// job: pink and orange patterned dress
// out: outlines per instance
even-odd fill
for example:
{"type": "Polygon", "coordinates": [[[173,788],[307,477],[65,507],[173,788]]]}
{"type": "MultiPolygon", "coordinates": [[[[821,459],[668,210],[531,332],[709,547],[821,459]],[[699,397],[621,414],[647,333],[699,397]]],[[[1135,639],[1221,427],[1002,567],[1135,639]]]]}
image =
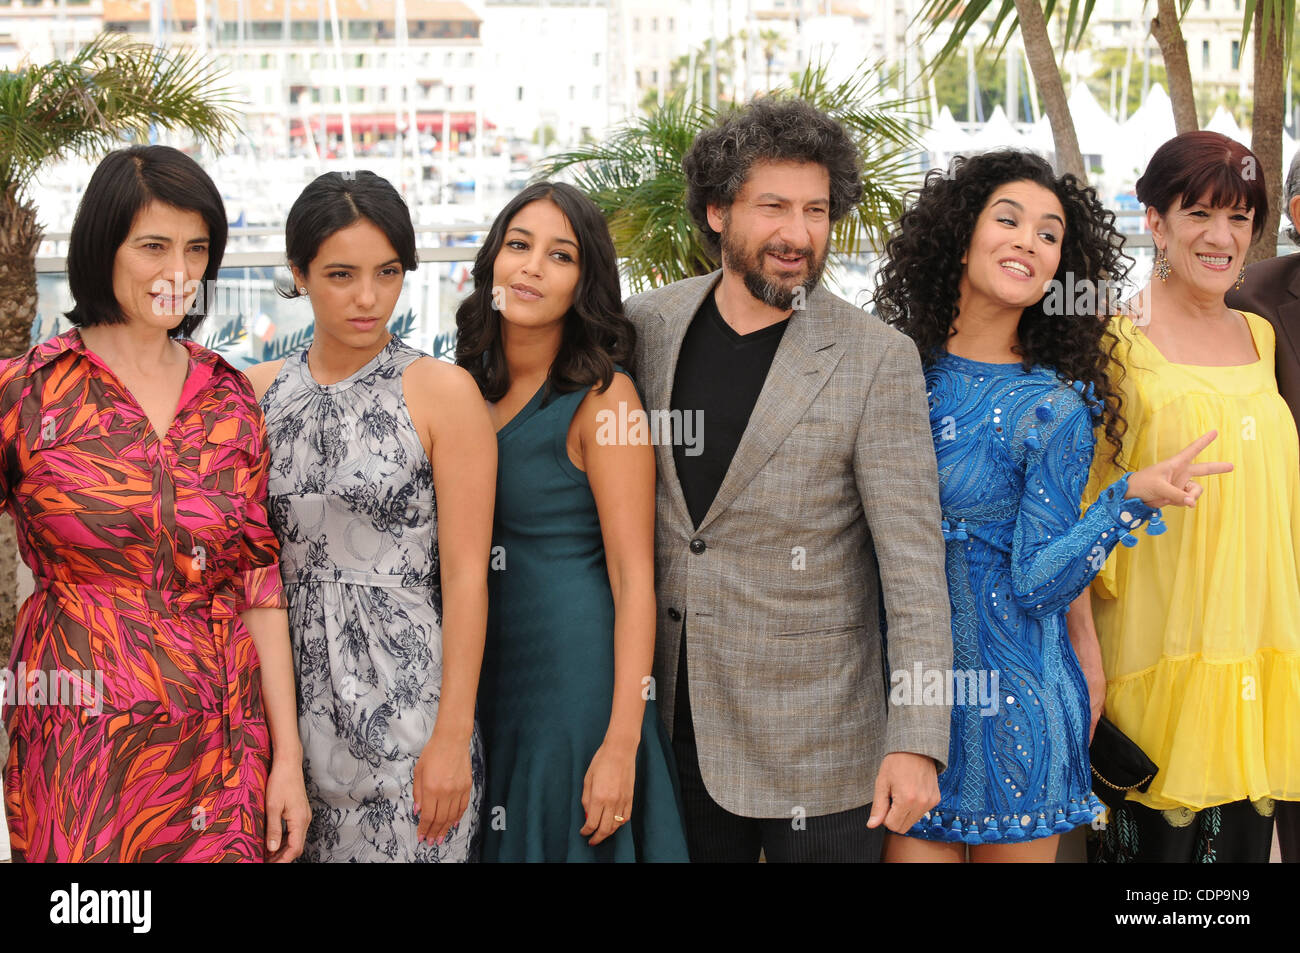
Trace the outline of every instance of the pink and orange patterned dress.
{"type": "Polygon", "coordinates": [[[266,523],[267,462],[262,415],[247,379],[214,353],[188,341],[190,368],[173,425],[160,440],[141,407],[73,329],[0,366],[0,501],[16,519],[19,551],[35,577],[35,592],[19,610],[11,669],[16,680],[5,715],[11,746],[5,770],[5,809],[15,861],[263,861],[270,741],[262,704],[258,655],[238,612],[251,607],[284,607],[276,539],[266,523]]]}

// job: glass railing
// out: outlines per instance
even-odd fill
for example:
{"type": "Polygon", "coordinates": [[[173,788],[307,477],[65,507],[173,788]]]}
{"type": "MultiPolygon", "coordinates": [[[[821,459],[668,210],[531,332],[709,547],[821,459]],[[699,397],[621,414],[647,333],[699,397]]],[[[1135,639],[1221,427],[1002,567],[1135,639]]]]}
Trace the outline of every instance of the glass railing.
{"type": "MultiPolygon", "coordinates": [[[[306,298],[285,299],[277,293],[277,287],[288,287],[289,273],[283,262],[282,233],[275,229],[234,230],[207,317],[194,338],[222,354],[238,368],[281,357],[309,343],[312,326],[311,306],[306,298]]],[[[450,357],[454,347],[455,309],[473,288],[469,269],[487,226],[468,225],[441,232],[439,244],[419,248],[420,267],[407,275],[391,326],[414,347],[442,357],[450,357]],[[476,244],[446,244],[460,240],[476,244]]],[[[31,337],[36,344],[70,327],[63,315],[72,305],[63,268],[66,236],[49,236],[38,261],[38,314],[31,337]]],[[[869,311],[880,256],[876,249],[852,256],[832,256],[826,271],[826,286],[846,300],[869,311]]],[[[1125,248],[1134,261],[1128,284],[1132,291],[1146,283],[1153,258],[1149,235],[1128,235],[1125,248]]],[[[1279,254],[1293,253],[1296,246],[1279,243],[1279,254]]],[[[421,241],[433,241],[432,230],[423,230],[421,241]]],[[[624,294],[631,292],[624,280],[624,294]]]]}

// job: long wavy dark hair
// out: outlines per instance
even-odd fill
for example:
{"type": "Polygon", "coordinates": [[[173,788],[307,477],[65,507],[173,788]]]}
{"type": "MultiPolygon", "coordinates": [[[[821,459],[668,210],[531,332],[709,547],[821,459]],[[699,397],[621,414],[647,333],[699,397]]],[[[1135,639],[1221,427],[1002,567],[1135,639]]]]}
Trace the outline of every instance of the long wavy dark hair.
{"type": "MultiPolygon", "coordinates": [[[[976,222],[994,191],[1005,183],[1027,181],[1043,186],[1057,197],[1066,213],[1059,268],[1054,277],[1074,305],[1074,290],[1086,279],[1095,290],[1120,289],[1132,260],[1123,252],[1124,237],[1114,228],[1114,215],[1101,204],[1094,189],[1082,185],[1071,173],[1057,177],[1045,160],[1029,152],[1002,150],[969,157],[956,157],[947,171],[931,170],[886,246],[886,258],[877,276],[874,303],[880,317],[915,340],[923,363],[928,365],[944,353],[958,312],[959,285],[965,267],[961,261],[971,242],[976,222]]],[[[1104,319],[1109,295],[1097,293],[1097,313],[1050,315],[1043,308],[1048,295],[1023,310],[1018,329],[1019,344],[1014,348],[1026,370],[1036,365],[1050,368],[1066,380],[1091,385],[1096,400],[1100,402],[1106,438],[1113,448],[1111,460],[1117,460],[1125,427],[1118,390],[1107,373],[1117,341],[1104,319]]]]}
{"type": "Polygon", "coordinates": [[[522,208],[537,200],[551,201],[564,213],[578,240],[580,273],[570,310],[565,317],[561,345],[548,374],[548,389],[563,393],[594,386],[602,393],[612,382],[616,364],[635,377],[635,328],[624,314],[616,254],[605,219],[596,204],[574,186],[556,182],[540,182],[529,186],[512,199],[495,219],[471,267],[474,289],[456,311],[457,338],[456,363],[470,372],[487,401],[499,401],[509,389],[510,378],[503,350],[499,312],[493,308],[493,268],[510,223],[522,208]]]}

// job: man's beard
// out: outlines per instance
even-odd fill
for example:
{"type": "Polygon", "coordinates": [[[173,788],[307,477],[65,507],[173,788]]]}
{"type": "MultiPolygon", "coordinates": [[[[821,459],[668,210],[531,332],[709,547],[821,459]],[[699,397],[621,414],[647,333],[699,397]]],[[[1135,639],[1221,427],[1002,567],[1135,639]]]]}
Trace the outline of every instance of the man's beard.
{"type": "Polygon", "coordinates": [[[745,249],[725,227],[720,239],[723,264],[731,271],[740,273],[746,288],[756,299],[773,308],[784,311],[792,310],[797,296],[803,301],[820,282],[826,261],[825,251],[818,259],[811,247],[799,248],[783,244],[768,244],[760,247],[753,259],[747,258],[745,249]],[[808,277],[802,282],[788,288],[762,270],[768,252],[779,255],[801,255],[809,267],[808,277]]]}

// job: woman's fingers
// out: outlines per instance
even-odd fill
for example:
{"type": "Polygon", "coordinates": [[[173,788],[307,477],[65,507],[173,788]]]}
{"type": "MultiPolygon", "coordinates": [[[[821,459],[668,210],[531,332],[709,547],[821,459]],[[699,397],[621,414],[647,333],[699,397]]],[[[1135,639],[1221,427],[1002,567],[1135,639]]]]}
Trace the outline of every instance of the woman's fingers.
{"type": "Polygon", "coordinates": [[[1217,438],[1217,430],[1211,430],[1197,439],[1171,458],[1174,461],[1182,463],[1189,462],[1217,438]]]}
{"type": "Polygon", "coordinates": [[[599,823],[594,835],[588,843],[594,846],[600,843],[612,834],[618,825],[614,820],[615,809],[610,804],[601,805],[599,823]]]}
{"type": "Polygon", "coordinates": [[[1230,472],[1234,469],[1234,464],[1226,462],[1207,462],[1205,463],[1191,464],[1187,469],[1187,473],[1191,476],[1201,476],[1225,473],[1230,472]]]}

